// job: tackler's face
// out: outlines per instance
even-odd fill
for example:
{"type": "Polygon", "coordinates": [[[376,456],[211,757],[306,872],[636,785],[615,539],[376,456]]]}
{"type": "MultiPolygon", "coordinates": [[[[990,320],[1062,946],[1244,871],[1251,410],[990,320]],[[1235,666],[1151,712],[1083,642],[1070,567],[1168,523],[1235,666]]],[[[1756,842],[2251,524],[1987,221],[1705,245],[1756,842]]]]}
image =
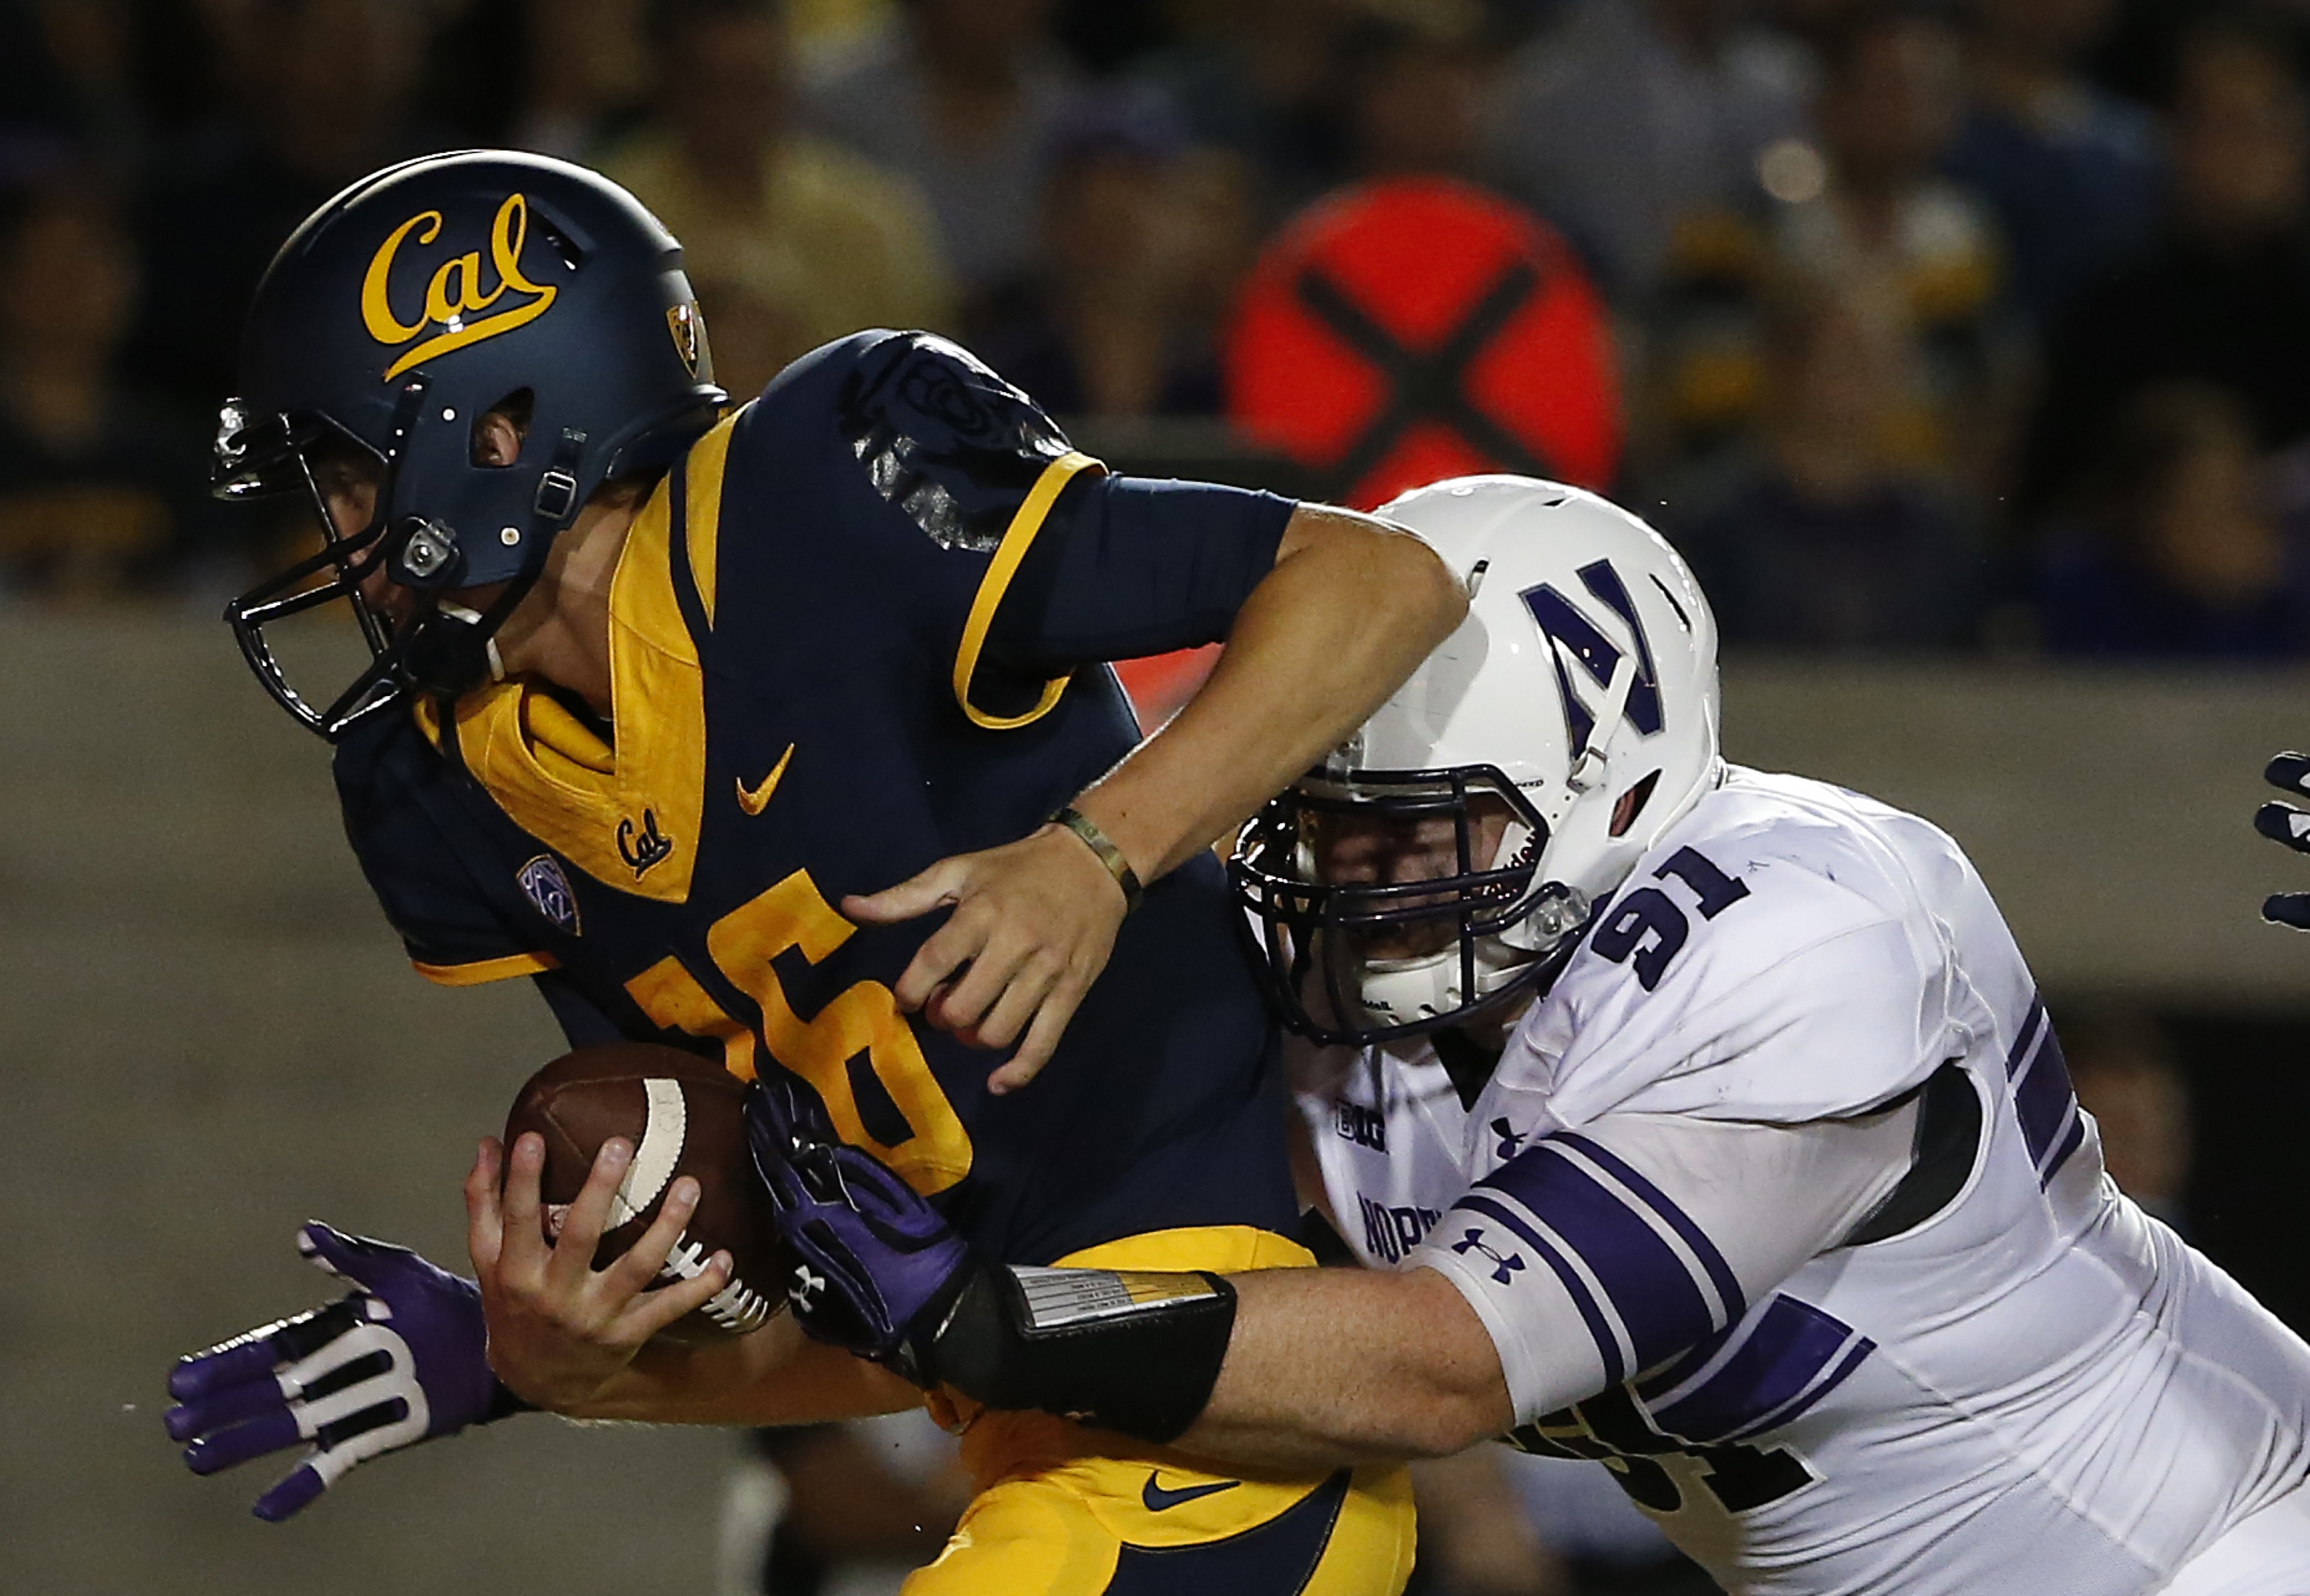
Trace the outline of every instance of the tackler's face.
{"type": "MultiPolygon", "coordinates": [[[[1459,816],[1441,813],[1411,816],[1319,810],[1306,816],[1307,839],[1317,879],[1331,886],[1402,886],[1463,875],[1459,816]]],[[[1456,913],[1367,929],[1353,933],[1360,954],[1370,960],[1426,957],[1451,945],[1459,932],[1456,913]]],[[[1470,802],[1466,815],[1468,862],[1478,871],[1490,868],[1511,817],[1506,802],[1479,795],[1470,802]]],[[[1410,910],[1427,905],[1457,905],[1457,894],[1439,894],[1432,898],[1411,897],[1397,899],[1396,907],[1410,910]]]]}

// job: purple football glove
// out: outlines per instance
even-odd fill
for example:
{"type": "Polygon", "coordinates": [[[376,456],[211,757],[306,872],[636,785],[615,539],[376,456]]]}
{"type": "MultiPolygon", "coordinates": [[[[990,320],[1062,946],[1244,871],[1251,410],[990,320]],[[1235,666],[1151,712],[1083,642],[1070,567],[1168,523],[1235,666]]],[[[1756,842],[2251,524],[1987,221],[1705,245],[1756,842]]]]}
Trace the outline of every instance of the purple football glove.
{"type": "Polygon", "coordinates": [[[267,1522],[287,1520],[354,1467],[374,1457],[521,1410],[527,1406],[497,1380],[487,1361],[483,1313],[477,1287],[400,1246],[341,1234],[324,1223],[310,1220],[299,1231],[298,1249],[317,1266],[357,1288],[337,1303],[261,1327],[179,1361],[170,1375],[166,1428],[195,1473],[206,1475],[292,1445],[306,1445],[304,1458],[256,1502],[253,1512],[267,1522]]]}
{"type": "Polygon", "coordinates": [[[795,1259],[787,1290],[796,1319],[806,1333],[922,1380],[916,1338],[931,1335],[966,1281],[971,1261],[966,1245],[929,1203],[871,1155],[839,1141],[809,1088],[782,1071],[772,1071],[749,1092],[745,1112],[753,1160],[771,1196],[779,1234],[795,1259]]]}

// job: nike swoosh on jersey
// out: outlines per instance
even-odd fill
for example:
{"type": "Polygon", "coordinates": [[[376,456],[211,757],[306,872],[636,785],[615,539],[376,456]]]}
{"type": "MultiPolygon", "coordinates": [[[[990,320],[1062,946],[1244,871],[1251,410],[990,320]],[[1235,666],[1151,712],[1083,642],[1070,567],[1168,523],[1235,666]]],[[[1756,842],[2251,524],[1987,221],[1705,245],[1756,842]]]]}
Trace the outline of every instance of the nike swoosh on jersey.
{"type": "Polygon", "coordinates": [[[772,769],[755,788],[749,790],[742,778],[736,780],[737,801],[742,810],[750,817],[759,816],[768,805],[786,769],[794,750],[794,744],[790,743],[772,769]]]}
{"type": "Polygon", "coordinates": [[[1142,1491],[1142,1504],[1149,1511],[1159,1513],[1194,1500],[1236,1488],[1239,1481],[1221,1481],[1167,1489],[1159,1485],[1158,1474],[1151,1471],[1142,1491]]]}

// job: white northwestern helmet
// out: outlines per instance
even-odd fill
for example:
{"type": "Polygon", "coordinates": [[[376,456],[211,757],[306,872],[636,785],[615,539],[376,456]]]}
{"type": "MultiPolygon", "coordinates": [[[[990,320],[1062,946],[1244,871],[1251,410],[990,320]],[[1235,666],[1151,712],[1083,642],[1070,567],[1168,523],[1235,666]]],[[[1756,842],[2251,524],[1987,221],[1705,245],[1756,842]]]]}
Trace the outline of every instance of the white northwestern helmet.
{"type": "Polygon", "coordinates": [[[1488,475],[1447,480],[1402,495],[1377,513],[1420,534],[1470,586],[1469,616],[1350,740],[1246,825],[1231,870],[1242,899],[1260,921],[1272,986],[1290,1028],[1323,1041],[1367,1043],[1432,1028],[1506,1002],[1550,967],[1545,956],[1577,931],[1660,836],[1720,778],[1716,629],[1709,609],[1681,558],[1643,521],[1593,493],[1530,477],[1488,475]],[[1420,825],[1456,844],[1456,864],[1408,880],[1325,880],[1317,867],[1325,827],[1359,819],[1368,828],[1420,825]],[[1497,847],[1482,846],[1502,808],[1507,817],[1497,847]]]}

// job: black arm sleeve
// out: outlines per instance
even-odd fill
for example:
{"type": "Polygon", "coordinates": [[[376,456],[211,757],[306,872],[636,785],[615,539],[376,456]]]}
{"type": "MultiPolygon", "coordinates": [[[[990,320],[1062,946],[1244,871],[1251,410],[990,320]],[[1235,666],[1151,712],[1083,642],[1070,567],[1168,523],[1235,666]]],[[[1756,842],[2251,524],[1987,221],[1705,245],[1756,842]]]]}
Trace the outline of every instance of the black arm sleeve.
{"type": "Polygon", "coordinates": [[[1021,562],[988,633],[987,655],[1007,667],[1028,673],[1058,673],[1082,663],[1142,657],[1225,639],[1245,599],[1271,569],[1296,502],[1270,494],[1203,483],[1086,473],[1069,485],[1054,507],[1051,520],[1021,562]]]}

